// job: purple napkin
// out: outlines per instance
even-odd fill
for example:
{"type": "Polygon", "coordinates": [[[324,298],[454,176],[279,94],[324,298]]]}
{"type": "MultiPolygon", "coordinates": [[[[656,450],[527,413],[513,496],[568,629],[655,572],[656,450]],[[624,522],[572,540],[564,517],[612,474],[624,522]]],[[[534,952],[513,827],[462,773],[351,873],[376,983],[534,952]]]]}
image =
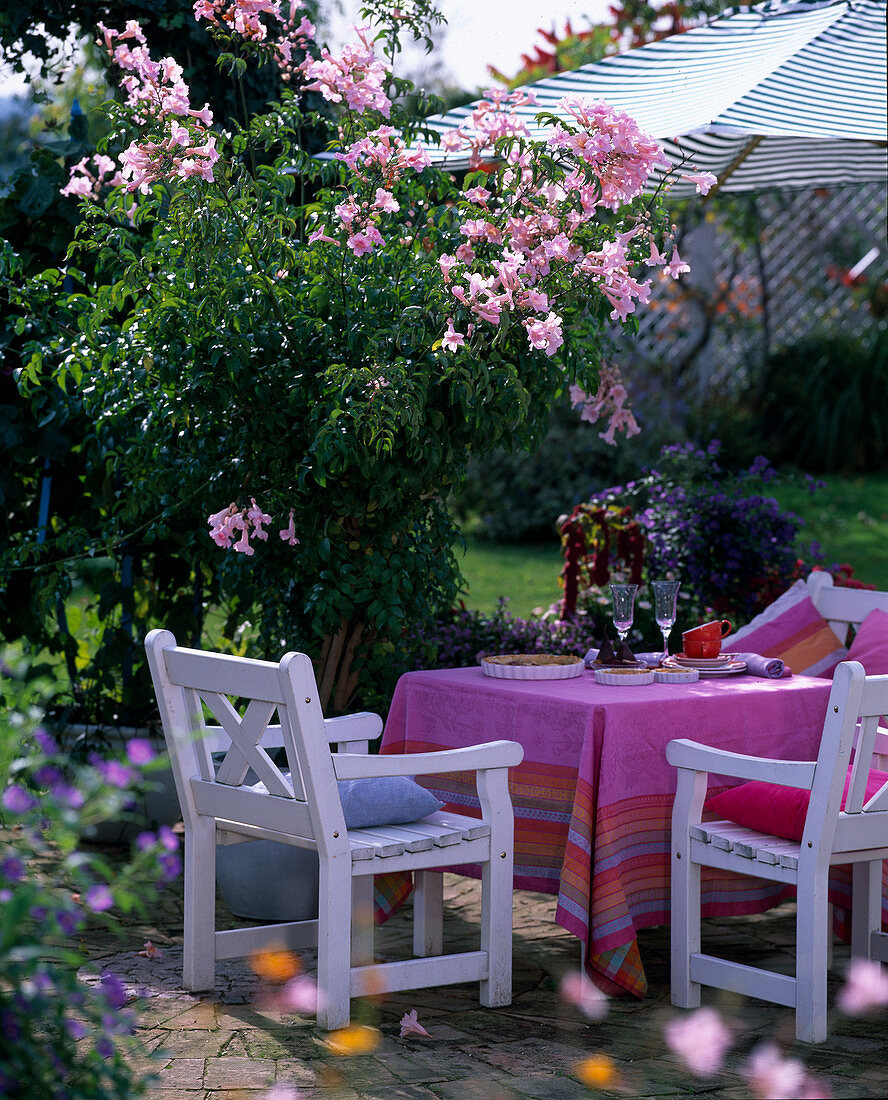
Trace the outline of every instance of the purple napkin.
{"type": "Polygon", "coordinates": [[[791,676],[792,672],[782,659],[771,657],[767,657],[754,653],[737,653],[735,656],[737,660],[743,661],[747,664],[746,673],[766,678],[776,679],[791,676]]]}

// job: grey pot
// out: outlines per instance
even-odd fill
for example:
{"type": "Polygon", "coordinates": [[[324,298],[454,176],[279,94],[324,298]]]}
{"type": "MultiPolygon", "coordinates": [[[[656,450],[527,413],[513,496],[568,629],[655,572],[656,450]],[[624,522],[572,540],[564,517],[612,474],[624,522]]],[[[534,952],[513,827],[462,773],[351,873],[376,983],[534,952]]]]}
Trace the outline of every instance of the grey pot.
{"type": "Polygon", "coordinates": [[[256,840],[230,845],[217,845],[216,850],[216,878],[220,897],[231,912],[241,918],[262,921],[294,921],[316,919],[318,914],[319,868],[317,854],[313,851],[267,840],[256,840]]]}

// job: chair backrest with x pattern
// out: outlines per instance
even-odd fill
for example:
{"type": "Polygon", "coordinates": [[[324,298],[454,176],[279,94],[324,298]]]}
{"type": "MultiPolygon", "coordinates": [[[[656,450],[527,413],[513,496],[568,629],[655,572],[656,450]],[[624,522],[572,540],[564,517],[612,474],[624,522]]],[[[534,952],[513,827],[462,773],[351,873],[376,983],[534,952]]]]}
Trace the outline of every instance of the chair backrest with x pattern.
{"type": "Polygon", "coordinates": [[[345,838],[344,820],[312,665],[306,654],[289,653],[278,664],[176,647],[172,633],[160,630],[149,635],[149,659],[156,667],[156,679],[167,696],[167,738],[183,814],[205,815],[314,839],[321,850],[329,848],[329,838],[345,838]],[[282,746],[286,759],[286,772],[275,763],[267,749],[282,746]],[[207,727],[204,707],[219,725],[207,727]],[[251,769],[265,789],[256,789],[256,780],[247,773],[251,769]],[[225,754],[217,765],[213,758],[213,751],[225,754]],[[276,715],[279,723],[268,729],[276,715]]]}

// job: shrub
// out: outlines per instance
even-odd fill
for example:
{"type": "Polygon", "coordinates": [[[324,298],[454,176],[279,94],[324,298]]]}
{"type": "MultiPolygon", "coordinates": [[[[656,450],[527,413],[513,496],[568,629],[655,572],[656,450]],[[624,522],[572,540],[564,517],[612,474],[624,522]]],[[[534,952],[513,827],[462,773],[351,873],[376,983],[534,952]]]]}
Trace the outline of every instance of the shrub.
{"type": "Polygon", "coordinates": [[[140,774],[136,764],[147,762],[151,753],[143,742],[130,742],[128,760],[74,765],[39,724],[39,713],[26,705],[24,688],[0,660],[8,709],[0,730],[0,1094],[7,1100],[125,1100],[144,1092],[145,1076],[129,1067],[126,1055],[134,1052],[134,1017],[124,1007],[129,997],[120,980],[110,971],[98,972],[76,945],[76,934],[97,921],[112,933],[116,928],[115,912],[146,912],[154,883],[171,879],[179,873],[178,840],[168,829],[140,835],[128,863],[112,867],[98,851],[86,852],[79,838],[88,827],[124,810],[140,774]]]}
{"type": "MultiPolygon", "coordinates": [[[[694,621],[715,616],[731,618],[735,623],[747,621],[822,556],[811,546],[808,565],[799,559],[796,543],[803,522],[796,514],[783,510],[776,500],[760,491],[778,475],[768,461],[760,456],[744,473],[730,473],[719,464],[720,443],[712,442],[704,451],[686,443],[664,448],[654,468],[637,481],[608,490],[585,505],[587,511],[608,508],[625,523],[632,515],[645,539],[643,580],[670,578],[681,580],[680,605],[682,620],[694,621]]],[[[578,559],[581,607],[599,603],[603,587],[610,578],[608,568],[596,560],[596,543],[589,542],[586,554],[578,559]]],[[[570,544],[571,528],[565,527],[562,538],[567,550],[570,544]]]]}
{"type": "Polygon", "coordinates": [[[888,327],[882,325],[868,342],[852,336],[815,334],[777,351],[767,363],[762,389],[760,414],[762,437],[768,440],[773,460],[821,472],[871,471],[884,469],[888,456],[888,410],[879,396],[888,392],[888,327]]]}

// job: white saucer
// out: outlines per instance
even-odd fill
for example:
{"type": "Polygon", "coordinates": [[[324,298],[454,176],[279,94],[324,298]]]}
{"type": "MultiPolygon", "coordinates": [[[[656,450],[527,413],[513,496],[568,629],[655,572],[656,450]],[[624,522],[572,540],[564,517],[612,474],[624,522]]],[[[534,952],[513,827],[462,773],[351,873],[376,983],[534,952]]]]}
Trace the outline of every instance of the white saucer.
{"type": "Polygon", "coordinates": [[[692,666],[685,661],[680,661],[675,657],[669,657],[665,663],[669,667],[684,669],[695,667],[701,676],[722,676],[731,675],[745,671],[747,667],[747,662],[730,659],[726,662],[720,662],[710,667],[692,666]]]}
{"type": "Polygon", "coordinates": [[[682,653],[678,653],[671,656],[675,661],[681,665],[688,667],[701,669],[725,667],[736,660],[736,654],[724,653],[715,658],[692,658],[687,656],[682,653]]]}

